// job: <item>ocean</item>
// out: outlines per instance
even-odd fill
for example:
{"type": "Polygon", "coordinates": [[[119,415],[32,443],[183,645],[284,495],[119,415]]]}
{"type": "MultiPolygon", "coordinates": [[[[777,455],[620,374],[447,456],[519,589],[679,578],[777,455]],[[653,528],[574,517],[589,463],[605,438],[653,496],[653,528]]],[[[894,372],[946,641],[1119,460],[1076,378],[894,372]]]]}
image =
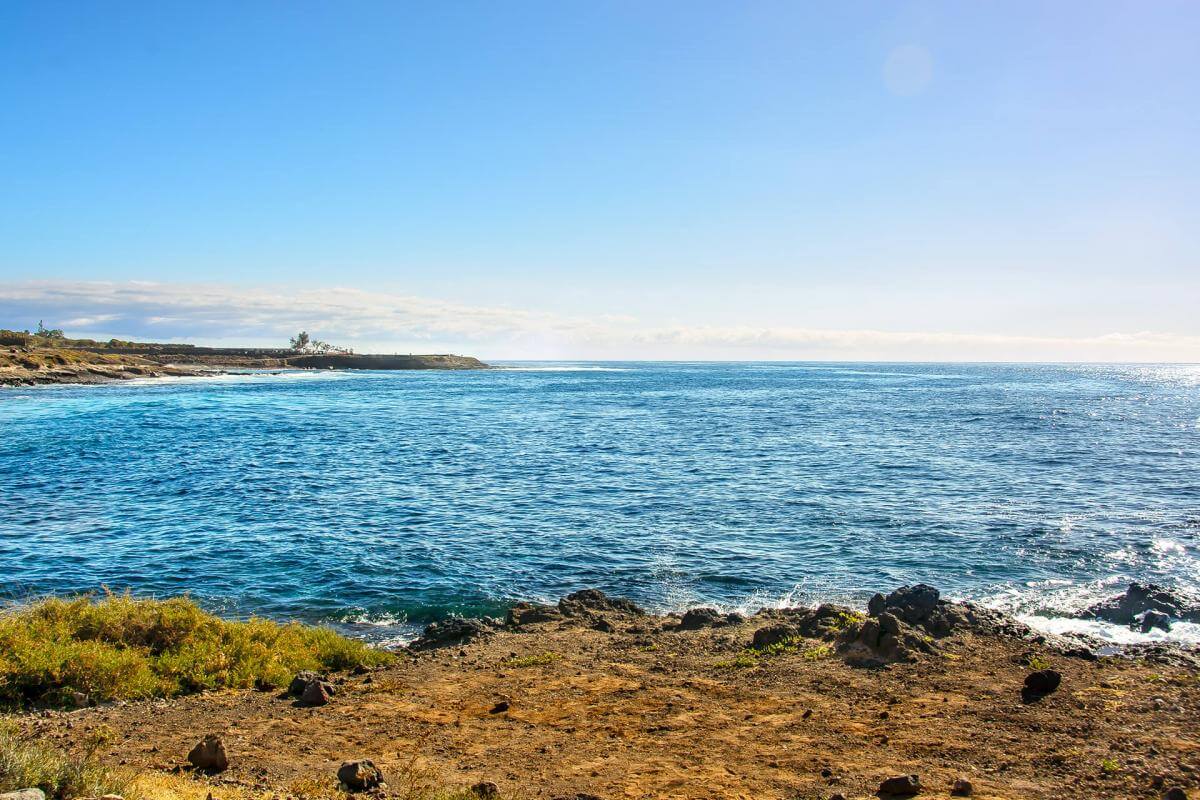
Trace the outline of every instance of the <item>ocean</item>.
{"type": "Polygon", "coordinates": [[[1139,578],[1190,591],[1200,585],[1200,367],[1183,365],[1058,365],[606,362],[504,364],[501,369],[461,372],[265,372],[81,386],[0,389],[0,595],[14,602],[49,593],[110,591],[159,596],[189,594],[218,613],[323,622],[380,642],[404,641],[421,625],[448,614],[496,614],[515,599],[552,600],[577,588],[598,587],[662,611],[702,604],[733,610],[833,600],[861,603],[873,592],[923,580],[954,598],[974,599],[1008,610],[1047,630],[1085,630],[1119,642],[1168,637],[1200,642],[1200,625],[1144,634],[1071,618],[1074,612],[1139,578]]]}

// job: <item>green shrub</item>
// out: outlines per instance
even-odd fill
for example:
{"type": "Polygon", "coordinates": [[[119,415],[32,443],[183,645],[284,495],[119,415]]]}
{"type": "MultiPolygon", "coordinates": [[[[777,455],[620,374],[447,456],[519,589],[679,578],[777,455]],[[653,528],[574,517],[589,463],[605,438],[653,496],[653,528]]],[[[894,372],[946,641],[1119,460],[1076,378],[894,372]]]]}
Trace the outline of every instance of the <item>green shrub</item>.
{"type": "Polygon", "coordinates": [[[109,595],[98,600],[88,597],[50,599],[0,612],[0,703],[12,707],[34,702],[56,704],[70,703],[77,692],[97,701],[172,696],[209,689],[283,686],[299,669],[337,670],[388,663],[394,656],[325,628],[277,623],[255,617],[245,621],[226,621],[203,611],[190,599],[149,600],[109,595]]]}

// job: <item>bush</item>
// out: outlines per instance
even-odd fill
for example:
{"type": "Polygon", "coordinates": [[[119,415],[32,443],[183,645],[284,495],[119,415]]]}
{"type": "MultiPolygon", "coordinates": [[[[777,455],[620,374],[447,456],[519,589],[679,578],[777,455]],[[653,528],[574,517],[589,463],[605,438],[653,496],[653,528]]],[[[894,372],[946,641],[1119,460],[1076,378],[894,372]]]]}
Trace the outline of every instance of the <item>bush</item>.
{"type": "Polygon", "coordinates": [[[48,599],[0,613],[0,703],[12,707],[32,703],[69,704],[79,692],[96,701],[174,696],[210,689],[284,686],[299,670],[339,670],[391,662],[393,655],[340,635],[328,628],[278,623],[258,618],[230,622],[202,611],[191,599],[152,600],[110,595],[97,600],[90,597],[48,599]]]}
{"type": "Polygon", "coordinates": [[[119,794],[130,800],[139,793],[131,790],[131,775],[103,768],[96,758],[96,751],[107,742],[104,728],[92,733],[82,744],[82,751],[75,756],[47,744],[23,735],[18,725],[11,720],[0,719],[0,793],[27,788],[40,788],[51,798],[98,797],[107,794],[119,794]]]}

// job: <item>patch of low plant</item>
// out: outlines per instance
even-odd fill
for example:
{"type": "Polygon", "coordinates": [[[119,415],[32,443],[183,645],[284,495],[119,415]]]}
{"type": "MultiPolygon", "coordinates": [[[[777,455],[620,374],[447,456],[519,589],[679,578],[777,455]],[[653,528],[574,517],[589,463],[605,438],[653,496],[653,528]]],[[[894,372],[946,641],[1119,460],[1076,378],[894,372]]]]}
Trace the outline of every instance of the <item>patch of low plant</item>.
{"type": "Polygon", "coordinates": [[[1027,664],[1031,669],[1037,671],[1049,669],[1051,665],[1047,659],[1038,655],[1034,655],[1029,657],[1027,664]]]}
{"type": "Polygon", "coordinates": [[[1107,758],[1100,762],[1101,771],[1106,774],[1111,774],[1121,771],[1121,765],[1115,759],[1107,758]]]}
{"type": "Polygon", "coordinates": [[[826,644],[806,646],[806,640],[799,637],[792,637],[760,648],[746,647],[733,658],[715,662],[716,667],[728,669],[743,669],[758,666],[763,659],[788,654],[799,653],[804,660],[815,661],[825,658],[832,654],[832,647],[826,644]]]}
{"type": "Polygon", "coordinates": [[[561,654],[547,651],[539,654],[534,654],[518,657],[514,656],[506,659],[501,662],[503,666],[516,668],[546,665],[559,661],[564,657],[561,654]]]}
{"type": "Polygon", "coordinates": [[[110,742],[112,733],[108,728],[101,728],[86,735],[74,754],[23,733],[16,721],[0,718],[0,793],[29,788],[39,788],[49,797],[64,800],[79,797],[98,797],[108,794],[119,794],[129,800],[140,797],[132,783],[132,773],[105,768],[97,759],[97,751],[110,742]]]}
{"type": "Polygon", "coordinates": [[[231,622],[206,613],[189,598],[157,600],[110,594],[102,597],[52,598],[0,612],[0,704],[15,708],[32,703],[73,704],[78,694],[92,701],[168,697],[212,689],[284,686],[299,670],[335,670],[383,665],[393,660],[393,655],[343,636],[328,628],[278,623],[258,618],[231,622]]]}
{"type": "Polygon", "coordinates": [[[838,611],[830,627],[835,631],[840,632],[854,625],[862,623],[867,617],[861,613],[850,611],[838,611]]]}

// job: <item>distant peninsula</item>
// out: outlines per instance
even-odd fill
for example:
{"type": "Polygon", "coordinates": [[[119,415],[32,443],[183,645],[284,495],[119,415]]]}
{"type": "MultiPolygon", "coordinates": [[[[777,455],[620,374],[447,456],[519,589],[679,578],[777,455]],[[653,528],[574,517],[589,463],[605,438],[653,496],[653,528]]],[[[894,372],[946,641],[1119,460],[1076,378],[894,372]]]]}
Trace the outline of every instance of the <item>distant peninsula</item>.
{"type": "Polygon", "coordinates": [[[46,384],[94,384],[139,378],[207,375],[235,369],[473,370],[488,369],[488,365],[474,357],[448,354],[361,354],[311,341],[305,335],[289,348],[213,348],[182,344],[68,338],[60,331],[41,328],[37,332],[0,330],[0,385],[23,386],[46,384]]]}

